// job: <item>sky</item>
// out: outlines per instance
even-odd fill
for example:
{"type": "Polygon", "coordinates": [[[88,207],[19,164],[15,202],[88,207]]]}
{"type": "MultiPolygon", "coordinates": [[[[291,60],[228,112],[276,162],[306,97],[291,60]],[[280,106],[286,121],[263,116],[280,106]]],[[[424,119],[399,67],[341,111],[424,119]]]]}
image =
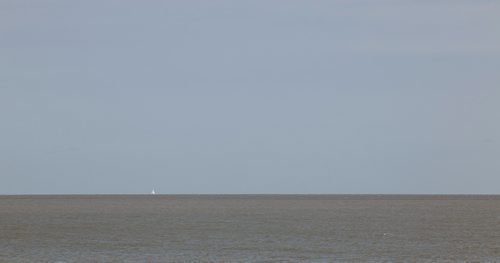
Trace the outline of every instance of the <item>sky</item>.
{"type": "Polygon", "coordinates": [[[153,189],[164,194],[500,194],[500,15],[500,1],[322,0],[255,0],[249,1],[111,0],[66,1],[54,0],[0,0],[0,194],[147,194],[153,189]]]}

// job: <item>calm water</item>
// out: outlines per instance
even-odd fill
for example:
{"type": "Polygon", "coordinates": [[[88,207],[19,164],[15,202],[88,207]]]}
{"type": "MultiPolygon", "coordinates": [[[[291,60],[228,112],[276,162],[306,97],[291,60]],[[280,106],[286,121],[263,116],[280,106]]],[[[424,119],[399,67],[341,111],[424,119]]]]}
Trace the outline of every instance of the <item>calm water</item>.
{"type": "Polygon", "coordinates": [[[0,262],[247,262],[369,262],[392,261],[428,262],[487,261],[500,262],[500,196],[254,196],[155,196],[0,196],[0,262]]]}

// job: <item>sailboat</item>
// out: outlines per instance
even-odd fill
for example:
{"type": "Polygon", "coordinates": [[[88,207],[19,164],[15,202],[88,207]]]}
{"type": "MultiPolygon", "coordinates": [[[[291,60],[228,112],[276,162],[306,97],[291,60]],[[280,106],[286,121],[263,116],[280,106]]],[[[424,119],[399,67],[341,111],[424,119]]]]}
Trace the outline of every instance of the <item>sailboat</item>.
{"type": "Polygon", "coordinates": [[[154,189],[151,191],[151,195],[155,195],[156,193],[154,189]]]}

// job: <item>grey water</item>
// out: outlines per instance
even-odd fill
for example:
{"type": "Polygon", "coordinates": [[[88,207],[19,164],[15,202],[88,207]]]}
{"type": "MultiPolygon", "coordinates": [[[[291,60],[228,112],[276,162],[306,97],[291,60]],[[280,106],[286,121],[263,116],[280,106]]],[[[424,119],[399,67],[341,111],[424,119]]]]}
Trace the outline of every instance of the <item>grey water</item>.
{"type": "Polygon", "coordinates": [[[401,195],[119,195],[63,195],[57,196],[0,196],[0,262],[472,262],[500,262],[500,196],[401,195]]]}

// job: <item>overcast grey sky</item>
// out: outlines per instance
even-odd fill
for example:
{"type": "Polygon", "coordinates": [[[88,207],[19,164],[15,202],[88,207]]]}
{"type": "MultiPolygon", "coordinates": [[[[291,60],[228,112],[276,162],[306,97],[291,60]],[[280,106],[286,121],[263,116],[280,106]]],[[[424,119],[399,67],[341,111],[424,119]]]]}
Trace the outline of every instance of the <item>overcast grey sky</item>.
{"type": "Polygon", "coordinates": [[[162,193],[500,193],[500,1],[406,1],[370,0],[288,1],[266,0],[244,1],[124,1],[0,0],[0,194],[129,193],[147,193],[153,188],[162,193]]]}

